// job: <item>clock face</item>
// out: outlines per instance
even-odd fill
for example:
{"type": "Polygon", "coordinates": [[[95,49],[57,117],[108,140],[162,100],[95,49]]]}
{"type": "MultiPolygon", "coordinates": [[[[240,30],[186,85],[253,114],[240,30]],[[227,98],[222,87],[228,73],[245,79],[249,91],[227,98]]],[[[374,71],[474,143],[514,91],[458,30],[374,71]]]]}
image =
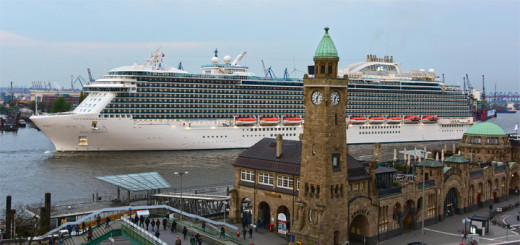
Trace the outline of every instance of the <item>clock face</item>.
{"type": "Polygon", "coordinates": [[[314,91],[312,95],[312,101],[315,105],[319,105],[322,101],[322,95],[320,91],[314,91]]]}
{"type": "Polygon", "coordinates": [[[331,103],[335,106],[339,104],[340,98],[340,94],[337,92],[335,91],[331,93],[331,103]]]}

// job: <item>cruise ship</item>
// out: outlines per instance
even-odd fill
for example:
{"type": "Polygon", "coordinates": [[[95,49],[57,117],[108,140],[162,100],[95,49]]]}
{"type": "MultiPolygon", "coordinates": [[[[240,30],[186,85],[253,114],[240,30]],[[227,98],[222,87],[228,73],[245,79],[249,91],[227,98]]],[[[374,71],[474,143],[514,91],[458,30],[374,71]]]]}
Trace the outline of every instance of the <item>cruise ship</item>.
{"type": "MultiPolygon", "coordinates": [[[[203,65],[201,74],[189,73],[183,70],[163,65],[162,60],[164,55],[158,48],[144,64],[135,64],[110,70],[107,74],[84,87],[88,95],[73,111],[55,114],[35,115],[30,118],[53,143],[57,151],[120,151],[143,150],[190,150],[248,148],[264,137],[274,137],[280,133],[285,139],[297,140],[304,130],[303,79],[265,77],[256,75],[248,71],[248,67],[240,64],[242,58],[247,52],[240,53],[234,60],[226,55],[220,63],[217,52],[211,59],[211,64],[203,65]]],[[[469,101],[459,87],[445,85],[432,70],[403,71],[392,57],[379,58],[369,54],[364,61],[340,68],[339,74],[348,76],[348,81],[347,132],[347,144],[359,144],[458,140],[473,123],[469,101]]]]}

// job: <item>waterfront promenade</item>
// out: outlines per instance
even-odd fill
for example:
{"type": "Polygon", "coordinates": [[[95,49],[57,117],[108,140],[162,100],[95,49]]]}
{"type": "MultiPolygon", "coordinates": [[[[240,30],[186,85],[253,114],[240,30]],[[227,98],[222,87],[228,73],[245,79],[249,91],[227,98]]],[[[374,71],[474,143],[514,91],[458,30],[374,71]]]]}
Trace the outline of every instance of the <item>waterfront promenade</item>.
{"type": "MultiPolygon", "coordinates": [[[[467,244],[466,239],[462,239],[461,233],[464,228],[464,224],[462,224],[462,219],[475,215],[484,216],[489,216],[489,209],[485,207],[475,211],[459,215],[455,215],[433,225],[427,226],[425,228],[425,244],[447,245],[450,244],[467,244]]],[[[483,245],[504,244],[520,244],[520,235],[518,232],[518,228],[509,230],[492,224],[490,219],[489,229],[489,233],[479,239],[479,244],[483,245]]],[[[421,242],[421,229],[420,229],[410,231],[391,239],[385,240],[377,244],[391,245],[396,244],[406,244],[412,242],[421,242]]],[[[512,216],[516,221],[516,215],[519,209],[518,206],[509,211],[496,215],[494,219],[502,220],[506,217],[511,217],[506,220],[512,220],[512,216]]],[[[518,200],[518,195],[510,195],[509,200],[499,203],[494,203],[493,205],[494,209],[516,203],[518,200]]],[[[363,244],[361,243],[350,243],[353,244],[363,244]]]]}

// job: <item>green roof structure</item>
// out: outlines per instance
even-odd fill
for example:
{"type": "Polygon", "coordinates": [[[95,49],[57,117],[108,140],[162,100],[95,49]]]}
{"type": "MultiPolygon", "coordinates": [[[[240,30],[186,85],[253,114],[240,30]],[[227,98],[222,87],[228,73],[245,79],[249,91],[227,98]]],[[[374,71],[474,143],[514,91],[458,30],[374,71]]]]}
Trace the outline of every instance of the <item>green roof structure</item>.
{"type": "Polygon", "coordinates": [[[451,169],[453,168],[451,167],[444,167],[443,170],[443,174],[445,174],[451,169]]]}
{"type": "Polygon", "coordinates": [[[314,58],[339,58],[336,48],[331,38],[328,33],[329,27],[324,27],[325,33],[316,50],[314,58]]]}
{"type": "Polygon", "coordinates": [[[516,163],[517,162],[508,162],[509,168],[512,168],[516,163]]]}
{"type": "Polygon", "coordinates": [[[432,158],[426,158],[428,159],[424,159],[421,163],[417,164],[417,167],[423,167],[423,165],[427,168],[444,168],[444,165],[440,162],[432,158]]]}
{"type": "Polygon", "coordinates": [[[461,156],[457,154],[453,154],[453,155],[447,158],[446,158],[444,162],[451,163],[465,164],[470,162],[470,161],[462,156],[461,156]]]}
{"type": "Polygon", "coordinates": [[[501,127],[493,123],[487,122],[481,122],[475,124],[466,131],[465,134],[470,135],[494,136],[507,136],[501,127]]]}

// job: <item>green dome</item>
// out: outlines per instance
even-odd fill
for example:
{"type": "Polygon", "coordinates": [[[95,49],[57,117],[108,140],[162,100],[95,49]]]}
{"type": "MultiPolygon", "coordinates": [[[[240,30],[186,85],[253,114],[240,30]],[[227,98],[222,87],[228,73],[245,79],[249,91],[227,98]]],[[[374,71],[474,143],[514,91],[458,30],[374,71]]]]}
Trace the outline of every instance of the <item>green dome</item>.
{"type": "Polygon", "coordinates": [[[336,48],[331,38],[328,33],[329,28],[325,26],[325,33],[316,50],[314,58],[339,58],[338,55],[336,48]]]}
{"type": "Polygon", "coordinates": [[[442,163],[432,158],[429,158],[425,159],[421,162],[417,164],[417,167],[423,167],[423,165],[427,168],[442,168],[445,166],[442,163]]]}
{"type": "Polygon", "coordinates": [[[506,135],[502,128],[501,128],[497,125],[493,123],[487,122],[480,122],[482,123],[477,123],[475,124],[466,131],[465,134],[472,135],[493,136],[506,136],[506,135]]]}

